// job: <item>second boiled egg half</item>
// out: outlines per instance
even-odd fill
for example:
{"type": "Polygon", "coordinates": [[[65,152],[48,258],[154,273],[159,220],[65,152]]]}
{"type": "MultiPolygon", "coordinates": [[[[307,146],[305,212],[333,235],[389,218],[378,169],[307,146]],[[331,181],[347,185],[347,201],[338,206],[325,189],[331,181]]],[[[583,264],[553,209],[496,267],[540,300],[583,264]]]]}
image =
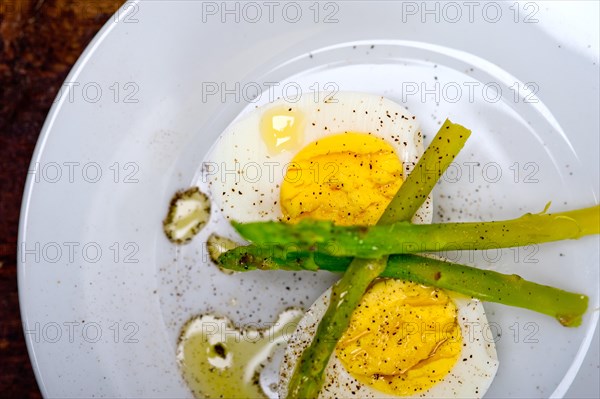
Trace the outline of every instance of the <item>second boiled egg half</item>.
{"type": "MultiPolygon", "coordinates": [[[[498,367],[494,338],[489,335],[487,320],[483,307],[480,301],[442,290],[400,280],[380,279],[371,286],[352,315],[349,327],[338,342],[324,373],[324,382],[318,398],[481,398],[490,386],[498,367]]],[[[286,397],[289,380],[302,353],[313,340],[317,327],[329,304],[330,289],[309,308],[288,342],[282,365],[279,389],[280,398],[286,397]]]]}

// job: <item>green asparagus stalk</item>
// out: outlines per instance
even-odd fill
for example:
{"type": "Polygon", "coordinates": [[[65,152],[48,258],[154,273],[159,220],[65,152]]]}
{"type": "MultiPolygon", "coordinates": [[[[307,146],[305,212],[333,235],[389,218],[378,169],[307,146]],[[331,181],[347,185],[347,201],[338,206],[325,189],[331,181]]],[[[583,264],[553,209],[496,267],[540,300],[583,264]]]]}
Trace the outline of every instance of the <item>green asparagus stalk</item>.
{"type": "Polygon", "coordinates": [[[437,182],[460,151],[472,132],[461,125],[452,123],[447,118],[444,123],[413,170],[389,204],[378,221],[377,225],[384,225],[402,221],[410,221],[414,215],[426,199],[437,182]]]}
{"type": "Polygon", "coordinates": [[[271,246],[267,246],[247,245],[249,246],[240,246],[222,253],[216,258],[216,263],[222,268],[234,271],[269,270],[283,270],[294,271],[305,270],[316,271],[321,269],[337,271],[345,271],[354,258],[350,257],[337,257],[329,255],[315,246],[314,251],[300,251],[290,248],[275,245],[271,246]]]}
{"type": "MultiPolygon", "coordinates": [[[[498,303],[527,309],[554,317],[564,326],[573,327],[580,325],[588,304],[588,297],[582,294],[569,292],[556,288],[535,283],[524,279],[517,275],[509,275],[422,256],[408,255],[391,255],[388,260],[386,268],[380,275],[382,277],[402,279],[449,290],[485,301],[498,303]]],[[[239,247],[232,251],[227,252],[219,258],[220,265],[227,269],[242,271],[259,269],[266,270],[324,270],[334,272],[344,272],[353,258],[337,258],[318,252],[289,252],[275,257],[249,254],[254,246],[248,247],[239,247]]]]}
{"type": "Polygon", "coordinates": [[[356,258],[350,264],[341,279],[333,285],[329,307],[320,322],[312,342],[303,352],[289,382],[287,398],[316,398],[323,383],[324,370],[341,336],[348,327],[351,316],[369,285],[385,268],[387,257],[382,259],[367,260],[356,258]]]}
{"type": "Polygon", "coordinates": [[[569,292],[528,281],[517,275],[508,275],[425,257],[412,255],[395,255],[389,257],[388,265],[381,276],[403,279],[454,291],[486,301],[524,308],[554,317],[564,326],[569,327],[579,326],[588,305],[588,297],[582,294],[569,292]]]}
{"type": "MultiPolygon", "coordinates": [[[[322,386],[324,371],[337,342],[347,328],[352,314],[370,283],[383,272],[387,263],[387,256],[379,259],[369,260],[357,258],[351,262],[341,279],[333,285],[329,306],[318,326],[312,342],[303,352],[291,378],[288,388],[288,399],[301,398],[316,398],[322,386]]],[[[415,168],[403,183],[384,213],[383,223],[410,220],[423,203],[430,192],[447,167],[462,148],[470,134],[470,130],[446,120],[433,141],[435,145],[428,147],[415,168]],[[429,167],[437,164],[440,168],[435,168],[431,174],[425,173],[429,167]]]]}
{"type": "Polygon", "coordinates": [[[241,224],[233,223],[236,230],[246,239],[258,245],[273,245],[288,246],[292,244],[300,250],[309,251],[317,244],[328,244],[322,246],[328,254],[335,256],[350,256],[373,259],[392,254],[442,251],[453,250],[471,250],[515,247],[568,239],[577,239],[581,237],[600,233],[600,204],[587,208],[550,214],[544,212],[535,214],[529,213],[515,219],[491,222],[451,223],[418,225],[407,222],[400,222],[383,226],[336,226],[327,221],[305,220],[295,225],[276,222],[265,222],[241,224]]]}

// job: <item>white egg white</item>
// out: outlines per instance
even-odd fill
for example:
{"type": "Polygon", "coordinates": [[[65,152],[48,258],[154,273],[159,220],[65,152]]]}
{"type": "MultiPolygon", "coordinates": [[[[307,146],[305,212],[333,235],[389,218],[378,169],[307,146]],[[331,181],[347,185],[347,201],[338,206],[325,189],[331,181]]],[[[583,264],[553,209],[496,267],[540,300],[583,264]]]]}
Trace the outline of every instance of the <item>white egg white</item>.
{"type": "MultiPolygon", "coordinates": [[[[220,137],[206,157],[203,166],[203,180],[209,184],[211,195],[215,205],[226,218],[243,222],[279,219],[281,215],[279,192],[287,167],[296,153],[309,143],[325,136],[347,132],[362,132],[385,138],[395,149],[404,167],[405,172],[409,173],[423,152],[423,143],[417,118],[403,106],[383,97],[371,94],[348,92],[338,92],[333,100],[324,95],[316,96],[312,93],[306,93],[297,101],[293,103],[280,100],[255,109],[230,125],[220,137]],[[270,154],[259,129],[260,121],[265,110],[282,106],[288,107],[303,114],[306,120],[306,125],[299,148],[274,155],[270,154]],[[316,102],[315,97],[322,99],[316,102]]],[[[413,220],[420,223],[431,221],[430,201],[427,202],[413,220]]]]}
{"type": "MultiPolygon", "coordinates": [[[[446,377],[428,390],[411,397],[418,398],[481,398],[489,388],[498,368],[498,361],[493,337],[489,334],[487,317],[480,301],[448,292],[457,308],[457,317],[463,336],[463,346],[459,357],[455,365],[446,377]]],[[[294,333],[288,341],[280,371],[279,398],[286,397],[289,380],[301,354],[312,340],[319,323],[329,304],[330,290],[328,290],[311,306],[299,323],[294,333]]],[[[325,371],[325,380],[318,398],[392,398],[397,397],[376,390],[358,381],[349,374],[334,352],[325,371]]]]}

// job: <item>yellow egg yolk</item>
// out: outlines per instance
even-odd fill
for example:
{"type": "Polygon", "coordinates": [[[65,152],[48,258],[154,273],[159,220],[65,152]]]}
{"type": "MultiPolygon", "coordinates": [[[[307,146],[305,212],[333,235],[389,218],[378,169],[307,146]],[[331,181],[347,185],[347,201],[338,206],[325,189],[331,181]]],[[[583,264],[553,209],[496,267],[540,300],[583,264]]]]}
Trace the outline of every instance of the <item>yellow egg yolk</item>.
{"type": "Polygon", "coordinates": [[[264,112],[261,118],[259,128],[262,138],[270,154],[277,154],[287,150],[295,149],[300,145],[305,125],[305,119],[302,113],[290,107],[274,107],[264,112]]]}
{"type": "Polygon", "coordinates": [[[400,280],[384,279],[374,283],[364,296],[352,315],[349,327],[337,344],[336,351],[337,356],[348,372],[360,382],[383,392],[399,396],[408,396],[427,390],[444,378],[456,363],[462,348],[461,330],[457,322],[457,308],[444,291],[438,289],[400,280]]]}
{"type": "Polygon", "coordinates": [[[339,225],[371,225],[376,223],[402,183],[402,164],[392,146],[382,138],[368,134],[351,132],[328,136],[308,144],[295,156],[287,169],[280,191],[281,210],[285,221],[296,222],[304,218],[330,220],[339,225]]]}

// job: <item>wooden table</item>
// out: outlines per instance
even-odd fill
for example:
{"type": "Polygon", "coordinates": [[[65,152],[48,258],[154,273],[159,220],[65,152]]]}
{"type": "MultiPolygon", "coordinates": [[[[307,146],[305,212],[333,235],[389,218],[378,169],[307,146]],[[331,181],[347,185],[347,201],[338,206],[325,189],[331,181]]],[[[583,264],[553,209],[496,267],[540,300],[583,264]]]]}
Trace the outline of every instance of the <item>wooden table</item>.
{"type": "Polygon", "coordinates": [[[30,161],[40,130],[52,103],[68,72],[83,50],[96,33],[124,1],[115,0],[0,0],[0,392],[2,397],[31,398],[41,397],[27,352],[20,317],[17,286],[16,254],[19,216],[23,189],[30,161]]]}

